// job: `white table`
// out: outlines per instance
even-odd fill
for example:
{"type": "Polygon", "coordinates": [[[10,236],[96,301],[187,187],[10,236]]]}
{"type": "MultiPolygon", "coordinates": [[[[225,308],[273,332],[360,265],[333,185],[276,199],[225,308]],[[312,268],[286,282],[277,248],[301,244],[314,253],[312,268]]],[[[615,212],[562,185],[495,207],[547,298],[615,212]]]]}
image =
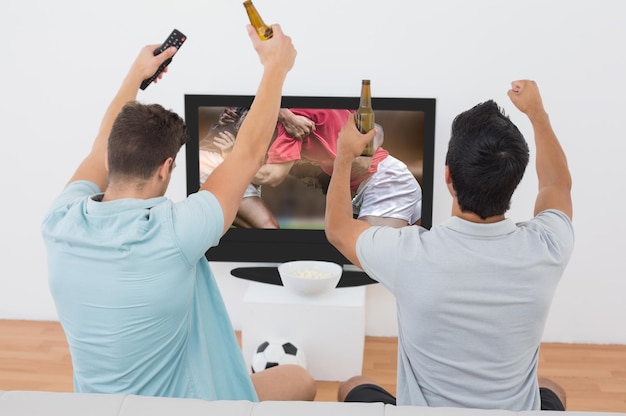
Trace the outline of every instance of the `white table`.
{"type": "Polygon", "coordinates": [[[242,350],[249,369],[253,355],[258,345],[267,340],[278,338],[286,339],[304,350],[307,362],[307,369],[317,381],[343,381],[355,375],[360,375],[362,370],[365,329],[365,286],[337,288],[330,292],[316,296],[303,296],[290,292],[282,286],[255,282],[251,282],[243,298],[242,333],[242,350]]]}

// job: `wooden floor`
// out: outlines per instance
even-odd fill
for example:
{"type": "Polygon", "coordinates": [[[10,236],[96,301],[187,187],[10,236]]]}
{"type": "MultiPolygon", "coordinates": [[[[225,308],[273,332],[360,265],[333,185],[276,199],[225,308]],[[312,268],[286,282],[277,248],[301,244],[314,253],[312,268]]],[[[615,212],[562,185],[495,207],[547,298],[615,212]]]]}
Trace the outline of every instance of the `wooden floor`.
{"type": "MultiPolygon", "coordinates": [[[[542,344],[539,368],[540,376],[550,377],[564,388],[567,394],[567,410],[579,411],[626,412],[626,345],[542,344]]],[[[56,322],[0,320],[0,390],[27,390],[72,391],[72,369],[67,345],[60,325],[56,322]]],[[[366,337],[363,374],[375,379],[391,392],[395,392],[397,340],[393,338],[366,337]]],[[[318,382],[317,401],[336,401],[337,382],[318,382]]]]}

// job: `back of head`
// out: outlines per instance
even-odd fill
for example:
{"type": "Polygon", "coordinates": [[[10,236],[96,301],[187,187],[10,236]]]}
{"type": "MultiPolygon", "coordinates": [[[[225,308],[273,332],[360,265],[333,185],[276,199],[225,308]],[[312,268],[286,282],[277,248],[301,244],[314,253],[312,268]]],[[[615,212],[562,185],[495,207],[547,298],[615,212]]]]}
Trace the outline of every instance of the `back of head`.
{"type": "Polygon", "coordinates": [[[170,157],[175,158],[182,145],[186,143],[187,138],[185,122],[179,115],[156,104],[147,105],[136,102],[130,102],[124,106],[113,124],[108,143],[108,155],[109,177],[113,179],[124,179],[145,180],[151,177],[159,166],[170,157]]]}
{"type": "Polygon", "coordinates": [[[460,209],[464,212],[472,212],[484,219],[505,213],[510,207],[511,198],[522,178],[529,160],[529,152],[528,145],[520,131],[504,113],[493,100],[479,104],[458,115],[453,122],[446,162],[449,169],[453,186],[460,209]]]}

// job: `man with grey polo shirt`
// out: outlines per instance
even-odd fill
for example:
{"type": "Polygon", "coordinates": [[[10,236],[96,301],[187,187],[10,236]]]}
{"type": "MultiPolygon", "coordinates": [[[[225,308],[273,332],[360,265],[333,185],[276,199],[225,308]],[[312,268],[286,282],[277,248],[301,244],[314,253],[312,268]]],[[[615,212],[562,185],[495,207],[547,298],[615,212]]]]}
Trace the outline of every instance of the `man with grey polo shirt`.
{"type": "MultiPolygon", "coordinates": [[[[398,355],[397,404],[408,405],[506,409],[514,411],[533,410],[565,410],[565,395],[559,386],[551,382],[541,383],[537,375],[538,354],[542,335],[555,290],[573,251],[574,237],[572,222],[571,179],[565,155],[552,128],[535,81],[514,81],[508,94],[515,106],[527,115],[533,127],[537,154],[536,165],[539,186],[533,218],[518,224],[505,217],[512,195],[522,178],[529,159],[528,145],[518,129],[493,101],[484,102],[458,115],[454,120],[446,159],[445,180],[453,200],[452,218],[429,230],[419,227],[377,227],[351,218],[349,179],[351,163],[374,133],[361,134],[348,121],[340,133],[333,173],[327,194],[326,233],[329,240],[343,255],[391,291],[396,298],[399,334],[398,355]]],[[[340,401],[379,401],[396,404],[396,398],[367,377],[356,376],[340,385],[338,397],[340,401]]]]}

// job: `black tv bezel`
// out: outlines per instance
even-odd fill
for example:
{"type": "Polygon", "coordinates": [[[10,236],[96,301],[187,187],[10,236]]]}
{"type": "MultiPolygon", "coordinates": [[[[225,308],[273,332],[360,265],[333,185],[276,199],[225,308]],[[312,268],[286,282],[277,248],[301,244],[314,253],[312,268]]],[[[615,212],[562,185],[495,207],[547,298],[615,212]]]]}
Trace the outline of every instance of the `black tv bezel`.
{"type": "MultiPolygon", "coordinates": [[[[206,256],[209,261],[280,263],[293,260],[320,260],[331,261],[344,265],[352,264],[327,241],[324,230],[262,229],[249,229],[231,228],[222,237],[219,244],[207,251],[206,256]]],[[[433,188],[436,102],[436,98],[372,97],[372,106],[377,110],[424,111],[423,168],[421,185],[423,197],[422,214],[422,226],[429,229],[432,225],[433,188]]],[[[249,95],[206,94],[186,94],[184,99],[186,124],[189,137],[186,146],[186,167],[187,195],[197,192],[200,186],[199,157],[199,107],[250,106],[255,96],[249,95]]],[[[290,108],[326,108],[357,109],[360,97],[322,96],[282,96],[281,107],[290,108]]]]}

